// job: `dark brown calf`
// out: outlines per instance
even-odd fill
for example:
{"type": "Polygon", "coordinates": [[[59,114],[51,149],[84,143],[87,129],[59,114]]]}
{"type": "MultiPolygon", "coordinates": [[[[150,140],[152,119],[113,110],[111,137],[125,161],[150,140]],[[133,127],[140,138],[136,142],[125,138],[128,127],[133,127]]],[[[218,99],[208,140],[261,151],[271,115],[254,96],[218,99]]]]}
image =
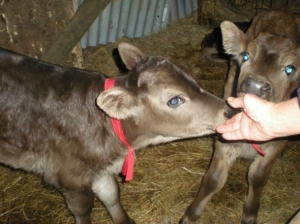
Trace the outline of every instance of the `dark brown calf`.
{"type": "MultiPolygon", "coordinates": [[[[283,8],[280,9],[261,14],[255,17],[249,29],[244,33],[237,27],[232,22],[226,21],[221,24],[221,29],[223,37],[223,43],[225,51],[232,56],[231,65],[224,91],[225,99],[234,92],[238,94],[244,92],[252,93],[260,97],[269,101],[278,102],[286,100],[290,98],[295,90],[300,84],[300,20],[283,8]],[[233,88],[235,78],[238,78],[237,83],[237,89],[233,88]],[[236,73],[238,66],[240,70],[238,77],[236,73]]],[[[257,143],[266,154],[265,158],[255,151],[248,141],[229,142],[219,137],[215,143],[215,149],[210,166],[204,178],[196,198],[189,206],[181,219],[181,224],[188,224],[195,223],[202,214],[207,203],[215,193],[216,193],[223,187],[226,182],[229,170],[232,165],[237,158],[243,158],[252,160],[248,174],[249,191],[243,208],[242,223],[250,224],[257,223],[257,215],[259,208],[259,202],[262,191],[267,182],[273,165],[275,161],[285,148],[287,141],[283,139],[278,139],[265,142],[257,143]]]]}
{"type": "Polygon", "coordinates": [[[107,77],[100,73],[62,67],[17,54],[0,48],[0,162],[15,168],[37,173],[43,176],[45,182],[60,191],[64,196],[68,206],[78,224],[90,223],[90,215],[96,195],[106,207],[114,223],[133,223],[121,205],[119,199],[119,188],[114,175],[119,173],[127,153],[127,146],[122,143],[113,131],[110,117],[120,119],[123,131],[130,145],[136,150],[151,145],[168,142],[183,138],[200,136],[213,133],[216,125],[225,121],[224,112],[226,106],[225,101],[214,96],[203,89],[195,78],[185,72],[166,58],[154,56],[146,57],[138,48],[126,43],[121,43],[118,48],[122,59],[130,72],[115,78],[115,87],[103,92],[104,83],[107,77]]]}

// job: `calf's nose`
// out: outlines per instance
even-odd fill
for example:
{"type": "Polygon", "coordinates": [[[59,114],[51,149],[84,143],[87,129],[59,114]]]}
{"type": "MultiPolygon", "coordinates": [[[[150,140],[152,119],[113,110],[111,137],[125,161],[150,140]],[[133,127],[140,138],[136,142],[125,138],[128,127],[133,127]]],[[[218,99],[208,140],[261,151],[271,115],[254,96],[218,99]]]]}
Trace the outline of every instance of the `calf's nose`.
{"type": "Polygon", "coordinates": [[[240,88],[241,92],[247,93],[251,93],[259,97],[261,97],[265,94],[269,93],[271,89],[271,86],[267,83],[263,81],[248,77],[241,83],[241,84],[240,88]]]}

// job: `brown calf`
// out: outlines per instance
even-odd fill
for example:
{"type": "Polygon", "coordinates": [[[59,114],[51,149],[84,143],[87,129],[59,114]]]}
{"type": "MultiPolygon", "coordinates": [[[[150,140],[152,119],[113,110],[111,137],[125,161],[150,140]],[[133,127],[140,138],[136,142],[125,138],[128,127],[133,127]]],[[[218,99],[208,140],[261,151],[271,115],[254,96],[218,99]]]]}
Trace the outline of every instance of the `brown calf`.
{"type": "MultiPolygon", "coordinates": [[[[223,37],[223,45],[226,52],[232,56],[230,64],[231,65],[224,91],[224,97],[226,98],[234,92],[238,94],[244,92],[252,93],[260,97],[269,101],[278,102],[286,100],[290,98],[295,90],[300,84],[300,19],[290,13],[284,8],[260,14],[255,17],[249,29],[244,33],[236,26],[232,22],[226,21],[221,24],[221,30],[223,37]],[[233,89],[234,83],[237,77],[237,89],[233,89]],[[240,74],[236,74],[238,68],[240,69],[240,74]]],[[[259,202],[262,191],[267,182],[273,165],[278,156],[282,153],[285,148],[287,141],[283,139],[278,139],[261,143],[257,143],[266,154],[265,158],[255,151],[250,143],[246,141],[229,142],[219,137],[215,143],[215,149],[210,166],[204,178],[196,198],[189,206],[181,219],[181,224],[188,224],[195,223],[203,213],[205,206],[212,196],[220,190],[226,182],[229,170],[232,165],[237,158],[243,158],[252,160],[248,174],[249,191],[243,208],[242,223],[250,224],[257,223],[257,215],[259,208],[259,202]]]]}
{"type": "Polygon", "coordinates": [[[69,209],[75,217],[77,224],[90,224],[90,215],[96,195],[106,207],[114,223],[133,223],[119,202],[119,187],[114,175],[119,173],[129,148],[117,137],[113,130],[110,117],[120,120],[127,143],[137,150],[146,146],[168,142],[179,139],[200,136],[213,133],[216,125],[225,121],[224,111],[227,107],[224,100],[218,98],[204,90],[195,78],[185,72],[166,58],[155,56],[146,57],[138,48],[126,43],[121,43],[118,48],[122,59],[130,72],[115,78],[115,86],[103,92],[104,85],[107,77],[100,73],[62,67],[17,54],[0,48],[0,162],[15,168],[37,173],[43,176],[45,182],[59,190],[64,196],[69,209]]]}

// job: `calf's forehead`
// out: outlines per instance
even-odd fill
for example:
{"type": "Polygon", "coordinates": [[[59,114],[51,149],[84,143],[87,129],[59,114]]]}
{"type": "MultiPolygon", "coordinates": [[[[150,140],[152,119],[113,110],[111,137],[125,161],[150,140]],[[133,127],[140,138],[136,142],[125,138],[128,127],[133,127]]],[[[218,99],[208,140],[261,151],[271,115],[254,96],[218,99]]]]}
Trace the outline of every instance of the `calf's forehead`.
{"type": "Polygon", "coordinates": [[[255,17],[250,27],[247,31],[246,33],[249,38],[254,38],[262,32],[274,33],[275,34],[289,36],[289,38],[293,38],[297,43],[300,43],[300,18],[291,13],[291,12],[283,7],[281,7],[281,8],[260,14],[255,17]]]}
{"type": "Polygon", "coordinates": [[[296,43],[290,39],[284,36],[276,35],[275,35],[268,33],[262,32],[264,33],[259,34],[254,40],[250,42],[248,47],[253,49],[254,48],[263,48],[267,50],[269,52],[274,52],[274,53],[278,52],[283,52],[294,51],[297,47],[296,43]]]}
{"type": "Polygon", "coordinates": [[[273,63],[280,65],[288,64],[293,63],[291,64],[297,63],[298,57],[297,50],[297,46],[294,42],[287,38],[280,36],[273,35],[267,34],[261,34],[259,37],[249,43],[247,49],[253,62],[259,63],[263,63],[267,66],[273,63]]]}
{"type": "Polygon", "coordinates": [[[169,60],[165,58],[159,57],[150,57],[146,63],[145,61],[145,65],[142,65],[143,69],[139,69],[139,76],[137,85],[140,87],[143,85],[152,86],[154,87],[158,85],[169,85],[169,86],[173,85],[185,87],[189,86],[191,88],[199,88],[198,83],[194,77],[186,71],[185,71],[174,63],[169,60]]]}

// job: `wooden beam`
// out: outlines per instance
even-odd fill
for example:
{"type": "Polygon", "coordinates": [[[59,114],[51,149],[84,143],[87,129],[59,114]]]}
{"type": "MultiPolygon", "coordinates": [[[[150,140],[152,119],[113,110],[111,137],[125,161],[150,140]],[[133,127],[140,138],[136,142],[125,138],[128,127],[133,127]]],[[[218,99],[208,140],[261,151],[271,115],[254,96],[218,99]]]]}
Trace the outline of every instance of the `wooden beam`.
{"type": "Polygon", "coordinates": [[[81,39],[100,13],[103,11],[110,1],[111,0],[85,0],[80,6],[63,31],[54,41],[50,48],[44,54],[41,59],[48,62],[56,64],[62,64],[67,56],[81,39]]]}

